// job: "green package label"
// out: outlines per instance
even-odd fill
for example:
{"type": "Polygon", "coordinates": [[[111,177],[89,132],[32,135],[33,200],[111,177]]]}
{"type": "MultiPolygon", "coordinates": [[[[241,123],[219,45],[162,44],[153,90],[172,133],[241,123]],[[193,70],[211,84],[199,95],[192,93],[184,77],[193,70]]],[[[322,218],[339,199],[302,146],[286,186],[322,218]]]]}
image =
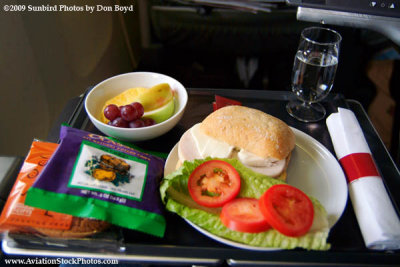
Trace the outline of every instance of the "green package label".
{"type": "Polygon", "coordinates": [[[83,140],[82,144],[70,178],[68,186],[70,187],[96,191],[101,192],[107,197],[118,196],[124,198],[128,198],[141,201],[146,181],[148,167],[148,163],[142,159],[131,156],[94,143],[83,140]]]}

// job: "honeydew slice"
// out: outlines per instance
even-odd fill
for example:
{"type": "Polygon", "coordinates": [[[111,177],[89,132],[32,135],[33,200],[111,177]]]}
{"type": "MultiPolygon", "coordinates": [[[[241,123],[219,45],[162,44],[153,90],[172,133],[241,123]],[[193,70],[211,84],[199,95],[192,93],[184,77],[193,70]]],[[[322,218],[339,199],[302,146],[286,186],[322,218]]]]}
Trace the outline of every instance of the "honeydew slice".
{"type": "Polygon", "coordinates": [[[150,111],[144,113],[143,117],[145,118],[149,118],[153,119],[156,123],[159,123],[164,121],[171,117],[174,113],[175,107],[174,99],[172,98],[170,101],[163,106],[157,109],[150,111]]]}

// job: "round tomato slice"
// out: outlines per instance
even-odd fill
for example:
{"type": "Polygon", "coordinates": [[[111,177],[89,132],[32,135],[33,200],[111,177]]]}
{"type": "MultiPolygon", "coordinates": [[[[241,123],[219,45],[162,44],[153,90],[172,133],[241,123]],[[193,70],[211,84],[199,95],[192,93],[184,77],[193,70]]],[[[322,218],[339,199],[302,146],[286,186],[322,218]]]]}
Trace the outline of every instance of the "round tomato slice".
{"type": "Polygon", "coordinates": [[[220,216],[221,222],[227,227],[232,230],[242,232],[253,233],[257,233],[265,231],[271,228],[267,221],[261,212],[259,208],[259,203],[258,199],[250,198],[236,198],[223,206],[220,216]]]}
{"type": "Polygon", "coordinates": [[[269,188],[261,197],[259,201],[261,211],[270,225],[275,229],[286,236],[297,237],[306,234],[312,225],[314,216],[314,210],[313,205],[309,197],[300,190],[292,186],[284,184],[276,185],[269,188]]]}
{"type": "Polygon", "coordinates": [[[241,181],[239,174],[233,166],[226,162],[221,160],[211,160],[205,162],[197,167],[190,175],[188,183],[188,190],[193,200],[199,204],[208,207],[220,207],[237,196],[240,190],[241,181]]]}

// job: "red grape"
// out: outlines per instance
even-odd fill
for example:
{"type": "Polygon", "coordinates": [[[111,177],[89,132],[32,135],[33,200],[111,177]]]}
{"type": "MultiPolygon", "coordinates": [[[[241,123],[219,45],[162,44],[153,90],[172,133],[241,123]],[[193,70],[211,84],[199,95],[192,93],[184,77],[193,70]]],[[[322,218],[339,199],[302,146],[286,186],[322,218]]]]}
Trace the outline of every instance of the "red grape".
{"type": "Polygon", "coordinates": [[[141,118],[142,117],[144,113],[144,109],[143,105],[139,102],[134,102],[129,105],[131,105],[135,108],[138,114],[138,118],[141,118]]]}
{"type": "Polygon", "coordinates": [[[117,105],[113,104],[109,104],[111,105],[106,106],[104,110],[104,115],[108,120],[112,121],[118,117],[120,116],[120,110],[117,105]]]}
{"type": "Polygon", "coordinates": [[[111,125],[117,127],[123,128],[127,128],[129,126],[127,121],[120,117],[118,117],[112,121],[111,125]]]}
{"type": "Polygon", "coordinates": [[[137,110],[131,105],[125,105],[120,108],[121,116],[124,120],[129,121],[127,122],[135,120],[139,118],[137,110]]]}
{"type": "Polygon", "coordinates": [[[144,123],[141,119],[139,119],[129,122],[129,127],[132,128],[140,128],[146,125],[144,123]]]}
{"type": "Polygon", "coordinates": [[[142,118],[142,119],[144,122],[144,126],[150,126],[156,124],[154,120],[150,118],[142,118]]]}

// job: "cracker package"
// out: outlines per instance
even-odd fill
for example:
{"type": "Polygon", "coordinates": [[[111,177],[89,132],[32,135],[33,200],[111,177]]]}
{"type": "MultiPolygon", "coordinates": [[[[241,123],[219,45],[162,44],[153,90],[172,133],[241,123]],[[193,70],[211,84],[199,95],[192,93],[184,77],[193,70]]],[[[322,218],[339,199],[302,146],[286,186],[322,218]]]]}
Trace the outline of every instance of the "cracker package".
{"type": "Polygon", "coordinates": [[[165,231],[165,219],[163,215],[163,207],[158,192],[159,184],[163,174],[164,164],[164,159],[142,152],[105,137],[62,125],[60,133],[61,141],[59,147],[50,160],[35,183],[29,190],[25,201],[26,205],[85,218],[86,217],[107,221],[112,224],[162,237],[165,231]]]}
{"type": "Polygon", "coordinates": [[[26,157],[7,200],[0,217],[0,232],[6,231],[14,233],[26,233],[35,234],[39,233],[43,235],[54,237],[84,237],[104,230],[109,227],[109,223],[104,222],[92,219],[85,219],[85,225],[80,222],[84,219],[74,217],[70,215],[64,214],[27,206],[24,204],[27,192],[39,175],[58,146],[58,144],[47,142],[37,141],[33,141],[28,154],[26,157]]]}

